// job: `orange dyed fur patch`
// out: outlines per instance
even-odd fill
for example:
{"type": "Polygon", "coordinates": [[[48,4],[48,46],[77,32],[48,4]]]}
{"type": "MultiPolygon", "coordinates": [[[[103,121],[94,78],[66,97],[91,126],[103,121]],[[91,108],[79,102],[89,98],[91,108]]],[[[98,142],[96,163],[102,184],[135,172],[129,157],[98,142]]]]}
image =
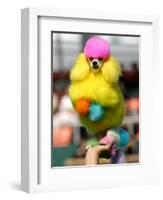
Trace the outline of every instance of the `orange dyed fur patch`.
{"type": "Polygon", "coordinates": [[[75,108],[78,113],[82,115],[86,115],[89,111],[89,108],[90,104],[89,100],[85,99],[79,99],[76,103],[75,108]]]}

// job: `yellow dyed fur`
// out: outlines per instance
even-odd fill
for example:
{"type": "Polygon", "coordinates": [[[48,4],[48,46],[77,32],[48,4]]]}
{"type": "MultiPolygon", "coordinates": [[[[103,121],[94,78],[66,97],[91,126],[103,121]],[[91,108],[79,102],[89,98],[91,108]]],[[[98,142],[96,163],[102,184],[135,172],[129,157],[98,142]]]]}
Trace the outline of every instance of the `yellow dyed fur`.
{"type": "Polygon", "coordinates": [[[124,113],[124,102],[123,97],[118,84],[119,77],[121,74],[121,70],[120,66],[118,62],[115,58],[111,56],[103,65],[100,71],[96,73],[92,71],[83,53],[79,55],[74,66],[71,71],[70,76],[71,83],[69,89],[69,95],[74,106],[79,99],[84,98],[89,99],[91,103],[97,103],[101,105],[105,110],[104,115],[100,121],[96,122],[91,121],[87,116],[80,116],[81,123],[85,126],[90,133],[97,133],[106,129],[120,126],[123,119],[124,113]]]}

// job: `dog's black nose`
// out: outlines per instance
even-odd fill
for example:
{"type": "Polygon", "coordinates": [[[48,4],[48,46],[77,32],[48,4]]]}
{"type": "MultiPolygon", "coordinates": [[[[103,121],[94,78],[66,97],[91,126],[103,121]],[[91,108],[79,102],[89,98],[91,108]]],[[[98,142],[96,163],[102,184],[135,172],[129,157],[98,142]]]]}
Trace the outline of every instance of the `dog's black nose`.
{"type": "Polygon", "coordinates": [[[93,61],[92,65],[93,63],[93,66],[97,66],[98,62],[97,64],[97,61],[93,61]]]}
{"type": "Polygon", "coordinates": [[[99,68],[98,61],[94,60],[92,63],[93,67],[93,69],[98,69],[99,68]]]}

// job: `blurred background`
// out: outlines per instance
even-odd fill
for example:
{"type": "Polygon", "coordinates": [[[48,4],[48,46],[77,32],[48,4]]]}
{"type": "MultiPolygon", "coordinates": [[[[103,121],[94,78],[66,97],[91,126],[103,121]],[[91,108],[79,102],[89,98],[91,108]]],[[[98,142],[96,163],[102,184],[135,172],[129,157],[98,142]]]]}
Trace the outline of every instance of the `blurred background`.
{"type": "MultiPolygon", "coordinates": [[[[73,110],[69,96],[67,94],[69,83],[69,74],[72,67],[78,54],[83,51],[85,43],[89,37],[93,36],[93,34],[87,34],[53,33],[52,55],[53,81],[53,91],[52,95],[53,103],[53,121],[52,144],[52,167],[59,166],[69,166],[84,165],[85,149],[87,141],[91,139],[91,137],[80,123],[77,113],[73,110]]],[[[122,76],[120,79],[120,86],[125,98],[126,114],[124,118],[122,126],[129,131],[131,139],[128,147],[124,149],[128,163],[134,163],[139,162],[139,37],[108,35],[99,35],[109,41],[111,48],[111,54],[117,58],[121,64],[122,70],[122,76]]],[[[110,163],[110,160],[106,159],[101,159],[100,164],[110,163]]]]}

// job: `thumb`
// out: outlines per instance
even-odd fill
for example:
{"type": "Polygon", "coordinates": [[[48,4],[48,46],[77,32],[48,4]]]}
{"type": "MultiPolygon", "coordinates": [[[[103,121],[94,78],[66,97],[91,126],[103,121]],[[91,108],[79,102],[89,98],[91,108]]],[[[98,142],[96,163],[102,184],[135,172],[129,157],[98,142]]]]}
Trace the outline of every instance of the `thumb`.
{"type": "Polygon", "coordinates": [[[98,152],[100,153],[101,151],[105,151],[110,149],[111,145],[99,145],[96,147],[98,152]]]}

